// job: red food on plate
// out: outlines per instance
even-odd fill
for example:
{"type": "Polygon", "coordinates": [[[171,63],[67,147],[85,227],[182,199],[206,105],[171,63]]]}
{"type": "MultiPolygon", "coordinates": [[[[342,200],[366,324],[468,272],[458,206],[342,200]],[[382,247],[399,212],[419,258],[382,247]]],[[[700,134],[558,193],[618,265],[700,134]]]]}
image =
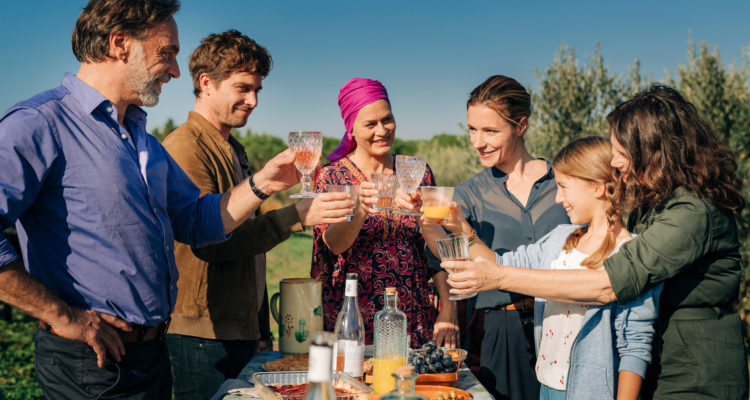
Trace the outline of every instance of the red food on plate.
{"type": "MultiPolygon", "coordinates": [[[[300,383],[302,384],[280,385],[267,385],[269,389],[283,396],[298,395],[304,395],[308,383],[300,383]]],[[[352,394],[356,393],[356,392],[344,387],[339,387],[337,384],[334,388],[336,394],[352,394]]]]}

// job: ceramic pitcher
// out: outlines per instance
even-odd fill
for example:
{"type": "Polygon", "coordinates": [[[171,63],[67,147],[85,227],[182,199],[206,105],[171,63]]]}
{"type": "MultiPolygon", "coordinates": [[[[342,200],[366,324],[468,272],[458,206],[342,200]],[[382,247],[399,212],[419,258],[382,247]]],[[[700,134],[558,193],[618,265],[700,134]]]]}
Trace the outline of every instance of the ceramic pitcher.
{"type": "Polygon", "coordinates": [[[280,292],[274,294],[270,300],[270,307],[273,317],[279,325],[279,349],[284,355],[308,353],[312,332],[323,331],[322,290],[322,284],[318,280],[307,278],[288,278],[280,281],[280,292]]]}

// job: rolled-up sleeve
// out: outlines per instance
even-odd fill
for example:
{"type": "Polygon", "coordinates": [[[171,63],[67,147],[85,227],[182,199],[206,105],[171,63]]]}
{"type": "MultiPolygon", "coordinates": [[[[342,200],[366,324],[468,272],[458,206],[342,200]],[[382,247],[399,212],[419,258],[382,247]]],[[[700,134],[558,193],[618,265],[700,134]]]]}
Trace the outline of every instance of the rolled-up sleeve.
{"type": "Polygon", "coordinates": [[[232,234],[225,234],[225,230],[221,215],[221,208],[220,203],[222,194],[206,194],[200,197],[200,190],[190,179],[169,154],[164,149],[164,155],[169,164],[168,185],[168,211],[174,233],[175,240],[193,246],[203,246],[223,241],[230,238],[232,234]]]}
{"type": "MultiPolygon", "coordinates": [[[[12,226],[34,200],[39,192],[51,166],[58,157],[58,145],[51,128],[44,117],[37,110],[29,108],[19,108],[6,113],[0,120],[0,163],[3,171],[0,177],[0,231],[12,226]]],[[[19,256],[11,244],[0,232],[0,268],[19,258],[19,256]]]]}
{"type": "Polygon", "coordinates": [[[667,203],[651,225],[637,237],[624,244],[618,252],[604,261],[604,267],[609,277],[611,286],[619,303],[625,304],[639,297],[645,290],[678,274],[684,267],[689,265],[702,256],[708,246],[709,213],[702,201],[689,199],[667,203]]]}
{"type": "Polygon", "coordinates": [[[615,306],[615,316],[616,346],[620,359],[619,370],[628,370],[645,378],[646,369],[652,360],[652,344],[655,331],[653,325],[658,315],[658,299],[664,284],[660,284],[648,291],[642,296],[624,306],[615,306]]]}

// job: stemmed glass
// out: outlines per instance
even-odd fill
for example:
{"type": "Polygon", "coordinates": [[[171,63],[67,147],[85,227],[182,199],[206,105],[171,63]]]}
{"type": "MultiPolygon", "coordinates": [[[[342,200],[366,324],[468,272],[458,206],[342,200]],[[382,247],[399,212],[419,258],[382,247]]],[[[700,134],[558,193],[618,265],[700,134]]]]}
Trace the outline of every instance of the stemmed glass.
{"type": "Polygon", "coordinates": [[[313,172],[319,161],[321,154],[323,139],[321,132],[313,131],[297,131],[289,133],[288,138],[289,147],[295,154],[295,166],[303,175],[301,181],[302,187],[299,193],[290,196],[290,198],[310,198],[319,197],[320,195],[312,191],[310,185],[312,181],[309,173],[313,172]]]}
{"type": "MultiPolygon", "coordinates": [[[[424,157],[416,156],[397,155],[395,159],[395,168],[398,181],[402,189],[409,195],[418,188],[424,176],[426,165],[426,160],[424,157]]],[[[403,215],[420,216],[422,213],[404,209],[399,209],[393,212],[396,214],[403,215]]]]}

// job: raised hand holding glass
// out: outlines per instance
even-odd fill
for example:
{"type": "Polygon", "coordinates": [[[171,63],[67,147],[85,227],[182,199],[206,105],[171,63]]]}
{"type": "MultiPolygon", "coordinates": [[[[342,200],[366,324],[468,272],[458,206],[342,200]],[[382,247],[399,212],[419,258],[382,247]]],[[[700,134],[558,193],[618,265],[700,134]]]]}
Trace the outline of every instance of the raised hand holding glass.
{"type": "Polygon", "coordinates": [[[319,194],[312,192],[310,185],[312,181],[310,174],[315,170],[321,155],[323,139],[321,132],[311,131],[295,131],[288,134],[288,142],[290,150],[295,153],[295,166],[303,175],[301,180],[302,188],[299,193],[290,196],[290,198],[310,198],[319,197],[319,194]]]}
{"type": "MultiPolygon", "coordinates": [[[[411,156],[397,155],[395,159],[395,168],[398,181],[402,189],[408,194],[410,194],[418,188],[424,176],[426,165],[426,161],[424,157],[416,156],[411,156]]],[[[418,216],[422,215],[421,213],[404,209],[399,209],[393,212],[394,214],[418,216]]]]}

